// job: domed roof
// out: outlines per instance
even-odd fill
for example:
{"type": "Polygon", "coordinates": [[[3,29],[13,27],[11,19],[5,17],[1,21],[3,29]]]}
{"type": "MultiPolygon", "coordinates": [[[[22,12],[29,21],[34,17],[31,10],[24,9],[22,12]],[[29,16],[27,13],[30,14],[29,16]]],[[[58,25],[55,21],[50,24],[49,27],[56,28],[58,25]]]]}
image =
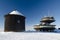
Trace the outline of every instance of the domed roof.
{"type": "Polygon", "coordinates": [[[10,14],[13,15],[11,14],[18,15],[24,16],[24,15],[16,10],[13,11],[8,14],[10,14]]]}

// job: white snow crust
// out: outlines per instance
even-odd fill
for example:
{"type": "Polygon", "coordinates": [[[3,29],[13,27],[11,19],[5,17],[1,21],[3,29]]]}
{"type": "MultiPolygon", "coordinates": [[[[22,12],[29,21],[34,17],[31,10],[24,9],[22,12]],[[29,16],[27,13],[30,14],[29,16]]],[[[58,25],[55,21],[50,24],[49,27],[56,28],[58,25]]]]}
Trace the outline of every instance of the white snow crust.
{"type": "Polygon", "coordinates": [[[0,32],[0,40],[60,40],[60,33],[46,33],[42,32],[44,33],[40,32],[31,32],[33,33],[27,32],[0,32]]]}

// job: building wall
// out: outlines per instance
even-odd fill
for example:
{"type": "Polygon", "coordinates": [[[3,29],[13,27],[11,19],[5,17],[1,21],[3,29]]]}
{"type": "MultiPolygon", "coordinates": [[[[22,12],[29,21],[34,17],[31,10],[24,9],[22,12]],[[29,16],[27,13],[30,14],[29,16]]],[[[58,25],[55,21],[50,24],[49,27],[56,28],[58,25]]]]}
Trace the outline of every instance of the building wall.
{"type": "Polygon", "coordinates": [[[12,31],[16,32],[25,31],[25,17],[20,15],[5,15],[5,27],[4,31],[12,31]]]}

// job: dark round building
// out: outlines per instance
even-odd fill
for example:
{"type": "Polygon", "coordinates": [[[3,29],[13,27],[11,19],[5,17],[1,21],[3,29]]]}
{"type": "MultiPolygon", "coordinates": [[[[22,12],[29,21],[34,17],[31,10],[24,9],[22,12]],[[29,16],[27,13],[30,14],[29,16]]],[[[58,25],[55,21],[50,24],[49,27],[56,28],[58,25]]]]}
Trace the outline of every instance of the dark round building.
{"type": "Polygon", "coordinates": [[[5,16],[5,26],[4,31],[7,32],[11,31],[16,32],[20,32],[25,31],[25,16],[21,14],[21,13],[16,10],[15,10],[10,13],[6,15],[5,16]]]}

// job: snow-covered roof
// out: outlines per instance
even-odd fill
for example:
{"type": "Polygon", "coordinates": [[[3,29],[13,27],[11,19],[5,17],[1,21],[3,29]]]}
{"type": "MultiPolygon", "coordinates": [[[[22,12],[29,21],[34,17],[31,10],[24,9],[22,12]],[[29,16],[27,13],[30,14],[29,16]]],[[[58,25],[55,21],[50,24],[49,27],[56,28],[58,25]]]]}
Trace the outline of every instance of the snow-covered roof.
{"type": "Polygon", "coordinates": [[[8,14],[11,14],[18,15],[25,16],[23,14],[16,10],[13,11],[8,14]]]}

